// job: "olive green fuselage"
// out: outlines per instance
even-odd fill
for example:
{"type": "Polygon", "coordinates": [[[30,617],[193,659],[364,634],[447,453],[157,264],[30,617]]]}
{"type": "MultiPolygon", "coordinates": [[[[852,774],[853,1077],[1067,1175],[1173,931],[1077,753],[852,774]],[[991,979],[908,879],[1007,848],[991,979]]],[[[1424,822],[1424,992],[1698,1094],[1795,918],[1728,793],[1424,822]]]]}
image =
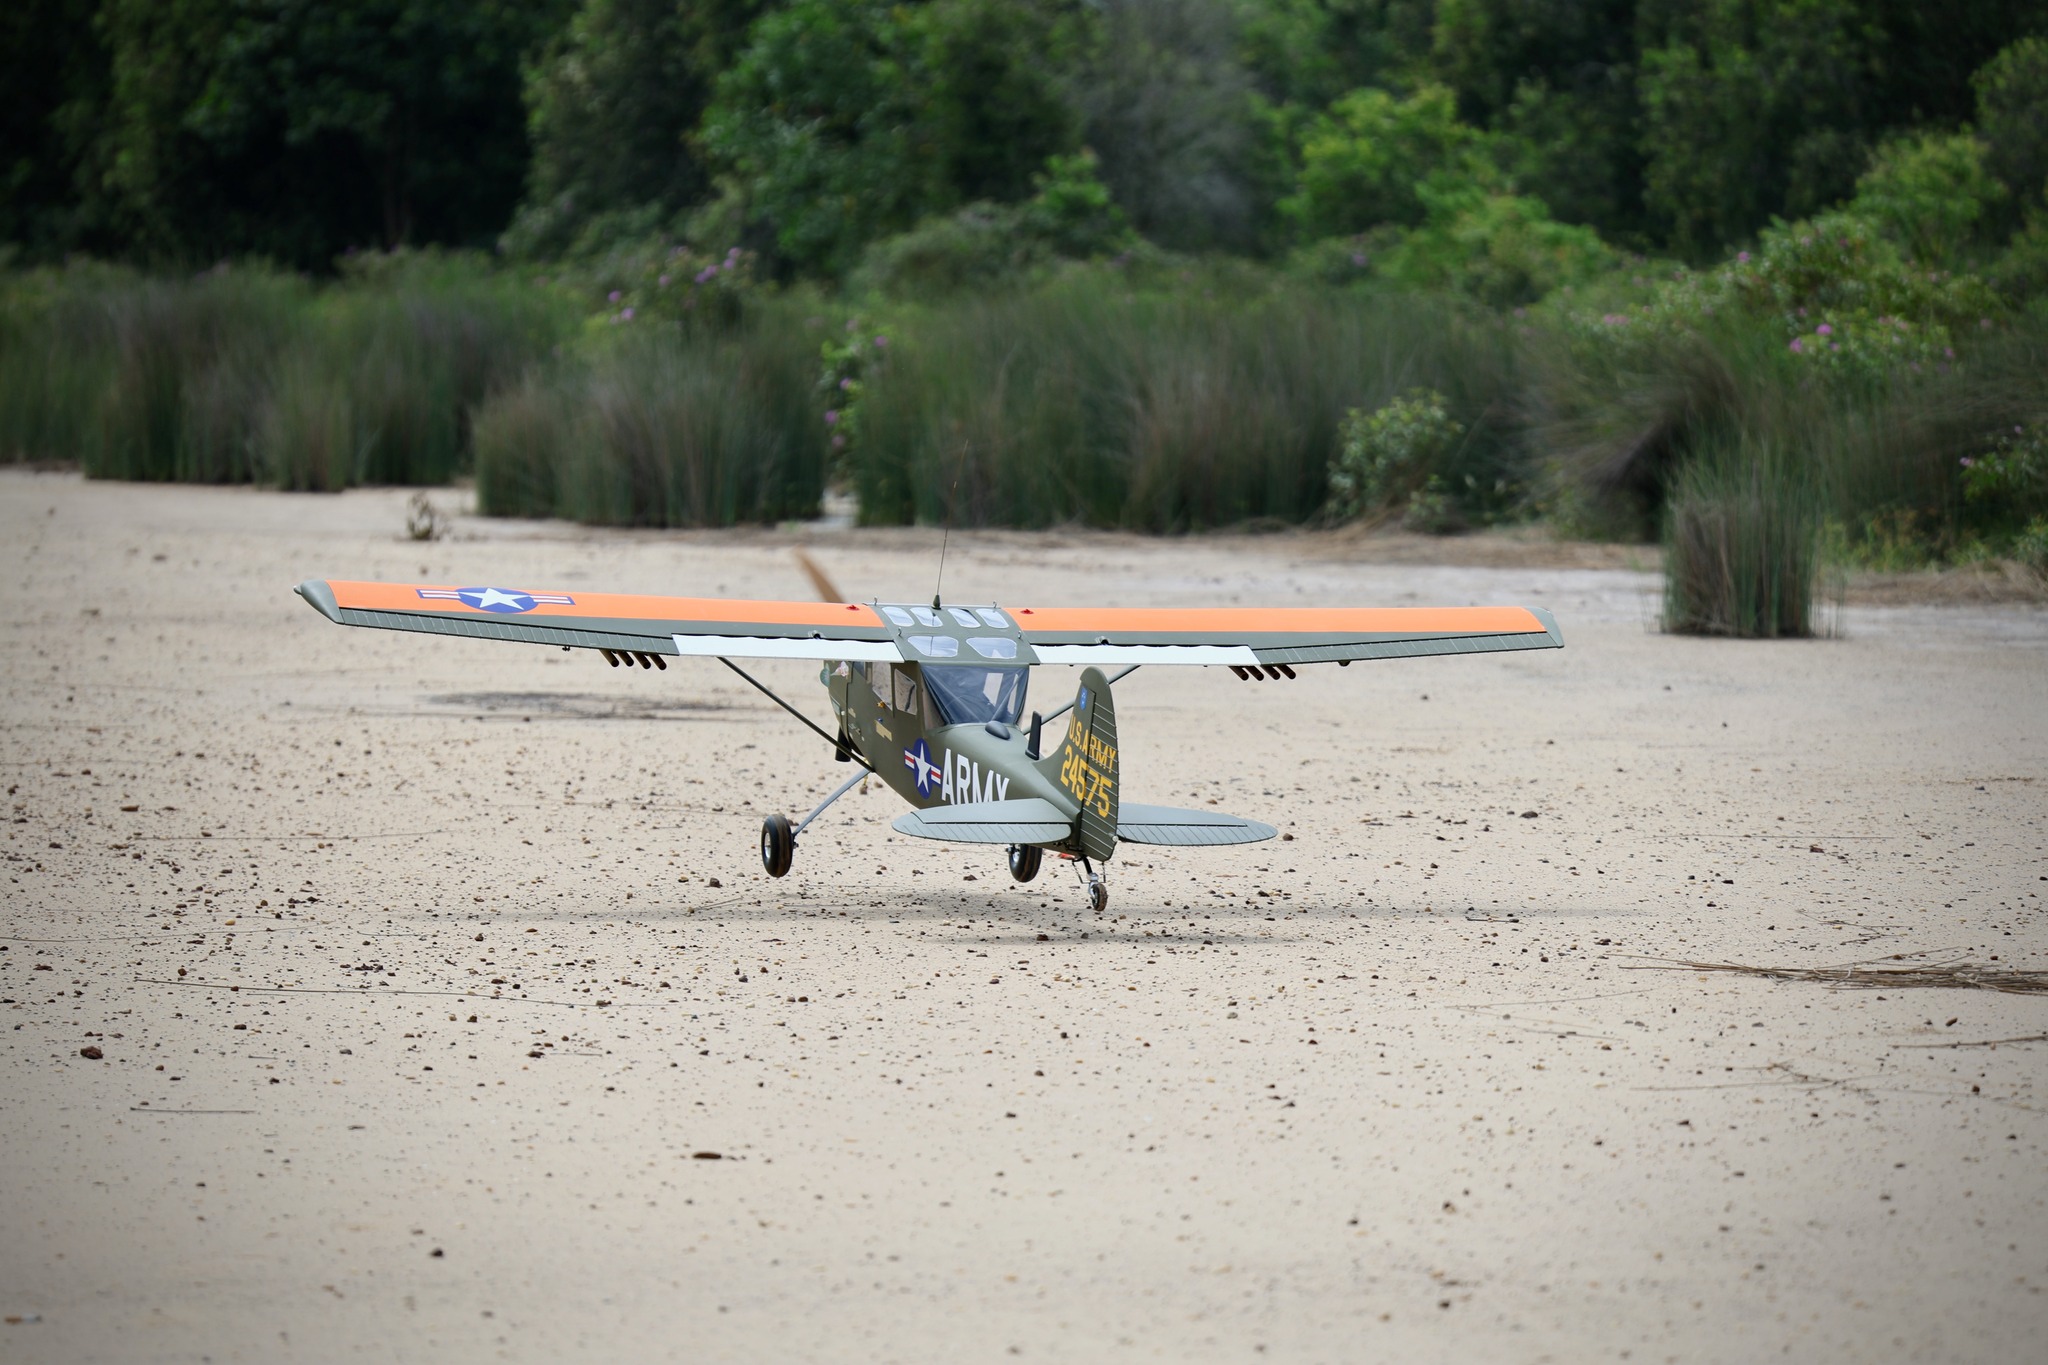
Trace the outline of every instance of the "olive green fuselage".
{"type": "Polygon", "coordinates": [[[1002,723],[949,723],[930,694],[921,664],[833,664],[821,672],[836,714],[853,750],[866,758],[879,778],[916,808],[1040,796],[1072,814],[1078,809],[1075,800],[1027,754],[1028,732],[1024,726],[1002,723]]]}

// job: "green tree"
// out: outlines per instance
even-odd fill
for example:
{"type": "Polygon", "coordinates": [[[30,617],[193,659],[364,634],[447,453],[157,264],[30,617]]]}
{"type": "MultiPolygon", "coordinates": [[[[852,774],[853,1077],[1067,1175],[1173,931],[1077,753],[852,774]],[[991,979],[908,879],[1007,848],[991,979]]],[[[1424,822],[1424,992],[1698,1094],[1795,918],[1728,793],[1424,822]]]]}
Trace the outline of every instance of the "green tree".
{"type": "Polygon", "coordinates": [[[84,226],[78,216],[76,183],[80,151],[94,111],[104,98],[107,61],[93,25],[95,0],[19,0],[0,9],[0,244],[14,244],[42,256],[76,243],[84,226]]]}
{"type": "Polygon", "coordinates": [[[1088,62],[1074,77],[1088,145],[1099,155],[1103,180],[1134,227],[1149,240],[1174,249],[1250,248],[1259,224],[1256,106],[1253,78],[1238,56],[1238,17],[1227,0],[1103,0],[1088,62]]]}
{"type": "Polygon", "coordinates": [[[145,252],[183,258],[252,252],[319,267],[348,246],[393,246],[410,242],[486,243],[503,227],[525,178],[527,147],[520,95],[520,64],[566,15],[562,0],[105,0],[98,19],[111,59],[111,92],[90,160],[91,193],[129,244],[145,252]]]}
{"type": "Polygon", "coordinates": [[[1353,234],[1384,224],[1411,226],[1421,223],[1427,210],[1420,188],[1432,176],[1451,183],[1492,184],[1497,178],[1486,154],[1486,135],[1458,121],[1454,97],[1447,87],[1432,84],[1403,100],[1376,88],[1351,91],[1310,122],[1301,139],[1299,188],[1280,205],[1310,238],[1353,234]]]}
{"type": "Polygon", "coordinates": [[[526,90],[533,153],[528,200],[507,244],[526,253],[553,254],[563,250],[594,215],[615,215],[663,225],[710,195],[712,170],[691,142],[718,78],[744,45],[748,28],[771,0],[583,0],[575,15],[528,74],[526,90]]]}
{"type": "Polygon", "coordinates": [[[1456,92],[1461,117],[1502,136],[1498,151],[1518,186],[1540,194],[1562,220],[1590,224],[1616,239],[1641,239],[1646,228],[1641,193],[1642,160],[1636,137],[1641,111],[1636,89],[1636,16],[1643,0],[1441,0],[1432,46],[1435,73],[1456,92]]]}
{"type": "Polygon", "coordinates": [[[2023,39],[2003,49],[1973,76],[1978,130],[1987,147],[1986,169],[2009,190],[2007,226],[2030,205],[2039,205],[2048,181],[2048,38],[2037,36],[2023,39]]]}
{"type": "Polygon", "coordinates": [[[1643,51],[1639,93],[1644,107],[1645,199],[1671,246],[1689,257],[1704,258],[1751,233],[1774,213],[1805,215],[1846,195],[1866,155],[1872,120],[1874,38],[1852,0],[1708,0],[1688,22],[1672,25],[1677,39],[1643,51]]]}
{"type": "Polygon", "coordinates": [[[758,19],[737,62],[721,75],[703,125],[702,144],[727,170],[750,218],[767,226],[788,263],[801,271],[839,276],[849,268],[867,243],[957,205],[970,194],[1014,199],[1029,193],[1031,175],[1050,155],[1073,147],[1075,125],[1059,93],[1068,38],[1059,7],[1022,0],[940,0],[924,5],[847,4],[833,0],[799,0],[758,19]]]}
{"type": "Polygon", "coordinates": [[[1345,92],[1365,86],[1400,88],[1427,78],[1435,0],[1241,0],[1238,48],[1261,94],[1273,104],[1319,111],[1345,92]]]}
{"type": "Polygon", "coordinates": [[[1985,171],[1985,146],[1971,134],[1922,134],[1890,140],[1874,153],[1849,209],[1881,224],[1922,263],[1952,261],[1968,243],[1989,207],[2003,199],[2007,191],[1985,171]]]}

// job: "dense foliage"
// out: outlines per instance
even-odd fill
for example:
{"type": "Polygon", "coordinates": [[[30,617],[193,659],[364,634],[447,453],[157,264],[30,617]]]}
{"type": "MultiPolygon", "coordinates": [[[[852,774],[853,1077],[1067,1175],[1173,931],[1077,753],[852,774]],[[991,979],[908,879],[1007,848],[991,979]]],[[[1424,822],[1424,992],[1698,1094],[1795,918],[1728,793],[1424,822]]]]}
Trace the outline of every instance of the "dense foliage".
{"type": "Polygon", "coordinates": [[[869,244],[970,204],[1023,201],[1048,158],[1091,148],[1120,211],[1143,238],[1168,249],[1275,253],[1336,237],[1454,217],[1443,196],[1510,196],[1518,220],[1583,226],[1612,246],[1704,262],[1747,242],[1774,218],[1803,219],[1849,197],[1874,156],[1905,177],[1976,175],[2003,190],[1950,232],[1978,242],[2010,235],[2040,209],[2048,156],[2048,18],[2033,0],[1931,6],[1910,0],[723,0],[19,0],[0,21],[0,240],[42,258],[70,250],[192,265],[248,253],[323,272],[347,248],[492,244],[547,256],[636,236],[726,237],[762,251],[771,275],[846,276],[869,244]],[[1967,167],[1953,139],[1968,132],[1979,150],[1967,167]]]}
{"type": "Polygon", "coordinates": [[[2036,0],[1931,6],[1911,0],[151,0],[19,0],[0,27],[0,459],[73,459],[98,475],[329,486],[474,474],[487,509],[632,524],[716,523],[807,515],[832,479],[855,490],[869,522],[1089,523],[1168,531],[1237,523],[1391,519],[1433,533],[1538,513],[1585,534],[1664,535],[1674,548],[1673,622],[1700,630],[1799,633],[1816,548],[1887,567],[2048,549],[2048,13],[2036,0]]]}

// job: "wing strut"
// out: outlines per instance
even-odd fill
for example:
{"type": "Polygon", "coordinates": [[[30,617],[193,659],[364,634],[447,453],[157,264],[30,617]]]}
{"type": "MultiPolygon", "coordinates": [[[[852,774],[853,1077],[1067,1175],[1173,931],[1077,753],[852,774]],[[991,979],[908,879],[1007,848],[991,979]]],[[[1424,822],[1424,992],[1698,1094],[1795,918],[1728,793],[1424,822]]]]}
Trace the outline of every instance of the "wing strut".
{"type": "MultiPolygon", "coordinates": [[[[719,661],[765,695],[836,749],[840,748],[840,740],[824,731],[809,718],[729,659],[721,656],[719,661]]],[[[849,758],[871,774],[874,770],[862,755],[847,750],[849,758]]]]}
{"type": "Polygon", "coordinates": [[[857,784],[866,780],[871,770],[864,770],[851,777],[827,797],[802,820],[791,832],[792,839],[798,836],[828,808],[857,784]]]}

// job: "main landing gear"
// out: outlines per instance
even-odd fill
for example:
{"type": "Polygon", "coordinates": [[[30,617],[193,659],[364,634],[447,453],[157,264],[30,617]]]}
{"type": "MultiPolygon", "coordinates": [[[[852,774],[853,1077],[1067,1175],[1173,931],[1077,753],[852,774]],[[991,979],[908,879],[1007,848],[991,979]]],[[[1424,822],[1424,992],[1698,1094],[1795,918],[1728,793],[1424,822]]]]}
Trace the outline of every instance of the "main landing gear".
{"type": "Polygon", "coordinates": [[[834,791],[799,823],[792,827],[789,820],[780,814],[771,815],[764,820],[761,833],[761,855],[764,868],[771,877],[781,878],[791,870],[797,836],[843,795],[868,777],[873,771],[863,763],[861,769],[834,791]]]}
{"type": "Polygon", "coordinates": [[[1011,845],[1008,851],[1008,866],[1014,880],[1020,883],[1029,883],[1038,875],[1042,861],[1042,849],[1032,845],[1011,845]]]}
{"type": "Polygon", "coordinates": [[[784,815],[774,814],[764,820],[761,832],[761,857],[764,868],[771,877],[780,878],[788,873],[792,865],[795,841],[790,821],[784,815]]]}

